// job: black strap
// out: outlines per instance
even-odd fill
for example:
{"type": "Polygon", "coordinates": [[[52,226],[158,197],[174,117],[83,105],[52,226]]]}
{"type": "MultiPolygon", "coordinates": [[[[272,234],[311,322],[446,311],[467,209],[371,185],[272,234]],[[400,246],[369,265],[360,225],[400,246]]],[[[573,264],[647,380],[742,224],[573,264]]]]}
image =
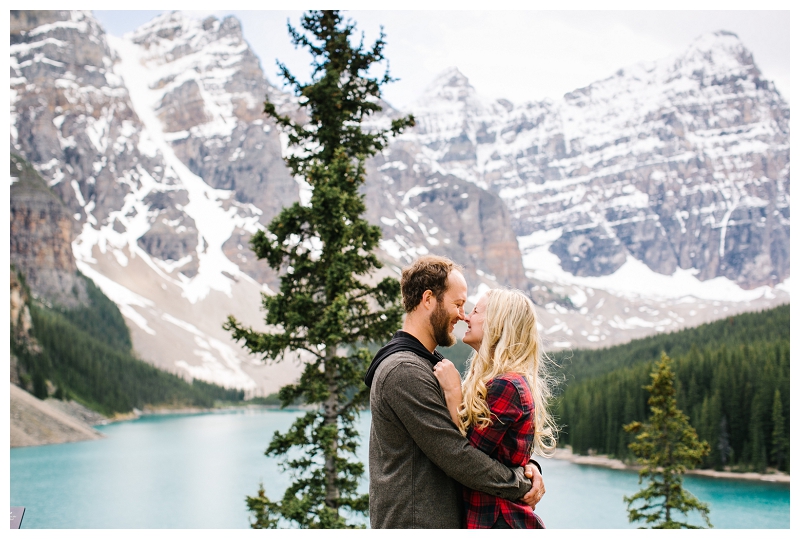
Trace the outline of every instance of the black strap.
{"type": "Polygon", "coordinates": [[[432,366],[445,358],[436,350],[431,352],[416,338],[413,335],[401,330],[396,332],[392,339],[378,351],[371,363],[364,380],[365,384],[370,387],[376,371],[381,362],[389,356],[395,353],[403,351],[409,351],[419,356],[428,360],[432,366]]]}

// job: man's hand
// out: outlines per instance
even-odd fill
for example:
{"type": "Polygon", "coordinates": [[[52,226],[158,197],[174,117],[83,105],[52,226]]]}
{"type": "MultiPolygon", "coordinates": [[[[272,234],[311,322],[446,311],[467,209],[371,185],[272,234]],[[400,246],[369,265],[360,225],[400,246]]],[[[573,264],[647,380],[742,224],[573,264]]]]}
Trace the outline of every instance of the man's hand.
{"type": "Polygon", "coordinates": [[[525,476],[531,478],[532,483],[532,487],[526,495],[522,498],[522,502],[529,506],[535,510],[537,504],[541,499],[545,493],[545,486],[541,474],[536,466],[529,462],[525,467],[525,476]]]}

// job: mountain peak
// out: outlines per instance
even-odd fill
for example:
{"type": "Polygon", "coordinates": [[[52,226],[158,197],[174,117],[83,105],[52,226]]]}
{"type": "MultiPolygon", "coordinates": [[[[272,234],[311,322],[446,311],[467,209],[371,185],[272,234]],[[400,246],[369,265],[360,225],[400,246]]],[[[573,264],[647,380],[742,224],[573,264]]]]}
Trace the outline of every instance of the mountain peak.
{"type": "Polygon", "coordinates": [[[166,37],[167,34],[172,34],[184,26],[187,20],[186,16],[182,13],[178,11],[164,12],[125,35],[126,38],[137,40],[145,36],[152,34],[165,34],[159,37],[166,37]]]}
{"type": "Polygon", "coordinates": [[[761,73],[754,61],[752,54],[744,45],[735,33],[723,29],[701,35],[695,39],[684,49],[665,58],[653,61],[643,62],[620,69],[611,77],[565,94],[567,100],[582,100],[602,87],[609,85],[618,89],[638,84],[665,84],[675,80],[697,80],[703,86],[711,84],[719,84],[725,81],[749,80],[749,84],[755,84],[758,88],[761,73]]]}
{"type": "Polygon", "coordinates": [[[455,66],[451,66],[438,74],[428,86],[425,91],[426,94],[432,91],[437,91],[443,87],[458,88],[472,88],[467,77],[455,66]]]}
{"type": "Polygon", "coordinates": [[[455,67],[450,67],[436,76],[430,84],[426,87],[421,96],[417,101],[417,105],[428,104],[435,102],[463,102],[476,98],[476,92],[473,86],[469,83],[469,79],[455,67]]]}
{"type": "Polygon", "coordinates": [[[724,30],[702,34],[690,44],[684,53],[680,55],[681,63],[692,65],[692,69],[702,66],[718,73],[736,71],[757,69],[754,63],[752,54],[744,45],[735,33],[724,30]]]}
{"type": "Polygon", "coordinates": [[[158,16],[128,34],[124,37],[136,43],[142,44],[155,42],[160,40],[175,41],[192,41],[200,39],[196,46],[202,46],[206,41],[227,37],[231,37],[239,41],[244,40],[240,21],[234,16],[230,15],[221,20],[213,16],[209,16],[203,19],[199,19],[180,11],[172,11],[158,16]]]}
{"type": "Polygon", "coordinates": [[[689,50],[710,50],[718,48],[729,49],[737,49],[744,48],[737,34],[726,30],[719,30],[702,34],[695,39],[689,46],[689,50]]]}

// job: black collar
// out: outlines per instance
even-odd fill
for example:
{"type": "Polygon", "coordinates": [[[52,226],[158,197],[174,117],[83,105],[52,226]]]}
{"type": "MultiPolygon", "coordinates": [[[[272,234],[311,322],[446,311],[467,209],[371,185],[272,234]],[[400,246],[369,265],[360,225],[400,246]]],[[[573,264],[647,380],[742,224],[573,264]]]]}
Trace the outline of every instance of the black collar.
{"type": "Polygon", "coordinates": [[[364,380],[366,385],[370,387],[376,371],[381,362],[389,356],[400,351],[409,351],[429,361],[432,366],[445,358],[436,350],[432,353],[416,338],[413,335],[401,330],[396,332],[392,339],[378,351],[371,363],[364,380]]]}

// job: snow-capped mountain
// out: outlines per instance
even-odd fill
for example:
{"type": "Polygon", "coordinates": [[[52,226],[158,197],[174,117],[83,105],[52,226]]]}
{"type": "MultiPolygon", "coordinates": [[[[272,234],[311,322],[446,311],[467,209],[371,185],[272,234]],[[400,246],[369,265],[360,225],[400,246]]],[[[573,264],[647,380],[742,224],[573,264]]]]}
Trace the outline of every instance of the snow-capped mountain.
{"type": "Polygon", "coordinates": [[[515,105],[503,100],[492,102],[480,98],[463,75],[454,69],[443,73],[412,108],[418,122],[416,138],[424,147],[419,162],[434,161],[442,170],[499,194],[508,205],[517,237],[536,235],[525,243],[545,247],[559,258],[561,268],[578,277],[613,275],[630,260],[639,261],[658,274],[671,275],[678,269],[691,271],[702,281],[724,276],[745,289],[779,284],[789,276],[789,108],[770,82],[763,79],[751,56],[734,34],[722,32],[699,37],[683,54],[621,70],[609,78],[565,95],[561,100],[515,105]]]}
{"type": "Polygon", "coordinates": [[[297,198],[297,185],[282,167],[268,168],[281,159],[280,140],[276,131],[259,118],[257,111],[267,85],[234,20],[200,22],[176,16],[160,17],[124,41],[107,36],[88,12],[23,12],[12,27],[12,119],[11,150],[28,158],[73,211],[79,233],[72,245],[78,269],[96,282],[128,318],[135,349],[142,358],[170,371],[260,393],[269,392],[292,380],[300,368],[292,362],[270,367],[243,352],[220,327],[229,313],[256,327],[262,327],[259,294],[273,277],[253,263],[246,241],[263,219],[268,222],[281,206],[297,198]],[[225,89],[224,77],[239,79],[242,72],[262,85],[225,89]],[[200,99],[193,107],[175,107],[184,94],[200,99]],[[270,171],[269,177],[237,173],[241,169],[270,171]],[[236,190],[215,188],[224,182],[241,181],[236,190]],[[209,157],[204,153],[209,145],[225,149],[209,157]],[[268,149],[246,153],[250,144],[268,149]],[[192,45],[206,47],[200,57],[192,45]],[[207,181],[197,174],[211,171],[207,181]],[[192,146],[185,143],[192,129],[192,146]],[[241,185],[245,179],[260,186],[241,185]],[[172,37],[172,48],[162,42],[172,37]]]}
{"type": "MultiPolygon", "coordinates": [[[[703,36],[682,56],[627,69],[556,101],[520,104],[482,98],[456,68],[439,75],[411,109],[418,123],[367,164],[367,218],[382,227],[381,255],[388,273],[426,252],[448,255],[465,266],[473,301],[488,287],[507,285],[528,291],[541,306],[541,326],[550,347],[605,345],[788,301],[788,107],[769,82],[762,80],[749,54],[734,35],[703,36]]],[[[286,205],[306,197],[308,185],[291,177],[282,162],[287,142],[261,112],[265,94],[285,113],[303,119],[295,99],[268,83],[235,18],[197,20],[178,12],[162,15],[122,38],[107,36],[89,12],[12,12],[11,37],[11,150],[29,160],[73,212],[77,236],[72,246],[78,267],[118,303],[131,328],[135,351],[144,359],[171,371],[264,394],[292,380],[300,370],[296,361],[267,365],[243,352],[220,327],[228,314],[263,330],[259,293],[277,282],[277,276],[248,249],[248,237],[286,205]]],[[[388,107],[374,122],[402,113],[388,107]]]]}

